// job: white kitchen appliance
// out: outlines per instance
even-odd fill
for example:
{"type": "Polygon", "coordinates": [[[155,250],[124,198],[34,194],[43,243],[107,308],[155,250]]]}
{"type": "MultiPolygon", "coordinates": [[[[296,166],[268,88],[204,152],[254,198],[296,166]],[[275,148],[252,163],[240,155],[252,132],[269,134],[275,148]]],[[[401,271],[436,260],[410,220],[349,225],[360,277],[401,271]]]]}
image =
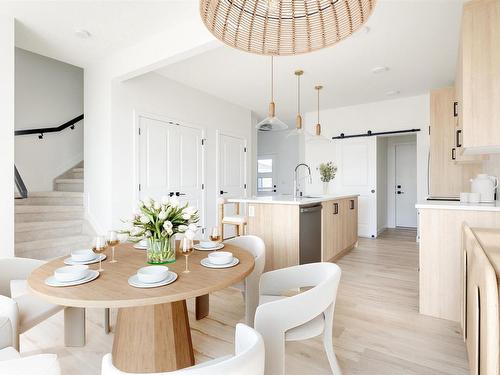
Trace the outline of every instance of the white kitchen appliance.
{"type": "Polygon", "coordinates": [[[476,178],[470,180],[471,184],[471,193],[480,193],[480,202],[493,202],[495,199],[495,192],[498,185],[498,178],[494,176],[490,176],[486,174],[478,174],[476,178]]]}

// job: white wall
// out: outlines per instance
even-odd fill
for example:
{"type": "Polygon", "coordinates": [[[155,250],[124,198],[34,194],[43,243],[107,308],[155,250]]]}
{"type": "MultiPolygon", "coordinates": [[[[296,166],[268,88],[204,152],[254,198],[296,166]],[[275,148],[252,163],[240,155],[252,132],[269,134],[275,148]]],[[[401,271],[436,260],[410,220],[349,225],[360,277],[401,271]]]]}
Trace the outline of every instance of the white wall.
{"type": "Polygon", "coordinates": [[[388,177],[387,168],[388,164],[387,151],[387,138],[383,137],[378,137],[377,140],[377,211],[377,234],[387,228],[387,208],[388,186],[388,177]]]}
{"type": "MultiPolygon", "coordinates": [[[[83,69],[78,67],[27,51],[16,48],[15,59],[15,130],[58,126],[83,113],[83,69]]],[[[79,162],[83,159],[83,121],[75,125],[75,130],[67,129],[61,132],[45,134],[43,139],[39,140],[37,135],[16,136],[15,141],[15,157],[16,165],[29,191],[50,191],[53,187],[53,180],[58,176],[79,162]]]]}
{"type": "Polygon", "coordinates": [[[9,257],[14,256],[14,154],[14,101],[15,83],[14,79],[15,69],[15,42],[14,19],[11,17],[0,15],[0,129],[0,181],[3,181],[0,185],[0,237],[2,240],[2,245],[0,248],[0,257],[9,257]]]}
{"type": "Polygon", "coordinates": [[[276,155],[277,181],[277,194],[292,194],[293,192],[294,167],[299,163],[299,137],[296,136],[287,138],[286,136],[289,132],[258,132],[257,156],[274,154],[276,155]]]}
{"type": "Polygon", "coordinates": [[[143,112],[167,117],[182,122],[190,123],[204,128],[207,141],[206,150],[206,188],[207,200],[206,223],[208,227],[216,224],[216,210],[217,198],[214,161],[216,160],[216,130],[221,130],[245,137],[248,142],[247,162],[248,184],[253,180],[252,156],[252,115],[251,111],[214,97],[173,81],[154,73],[149,73],[145,75],[123,82],[114,82],[112,89],[112,160],[111,164],[112,176],[111,182],[112,192],[111,200],[112,204],[112,227],[119,228],[123,225],[119,219],[128,217],[135,208],[137,203],[135,199],[138,182],[134,180],[134,147],[136,136],[134,130],[135,113],[143,112]]]}
{"type": "MultiPolygon", "coordinates": [[[[429,147],[429,141],[428,128],[430,121],[429,94],[345,107],[321,110],[322,133],[328,137],[337,136],[341,133],[349,134],[366,133],[368,129],[374,132],[400,130],[416,128],[422,129],[417,134],[417,196],[419,201],[427,198],[427,159],[429,147]]],[[[319,163],[331,160],[335,161],[335,143],[340,141],[325,143],[304,143],[304,158],[313,170],[313,183],[310,187],[309,193],[321,193],[322,187],[317,169],[319,163]]],[[[307,130],[313,133],[313,127],[316,121],[316,112],[308,112],[305,117],[307,130]]],[[[341,169],[337,173],[342,174],[341,169]]]]}

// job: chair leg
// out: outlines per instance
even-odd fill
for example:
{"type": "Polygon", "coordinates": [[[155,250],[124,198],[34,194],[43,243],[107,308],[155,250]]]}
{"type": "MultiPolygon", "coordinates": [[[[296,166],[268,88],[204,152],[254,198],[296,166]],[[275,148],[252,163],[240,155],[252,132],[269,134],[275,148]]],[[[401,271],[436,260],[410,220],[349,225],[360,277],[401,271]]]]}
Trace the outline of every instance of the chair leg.
{"type": "Polygon", "coordinates": [[[333,375],[341,375],[342,373],[335,354],[334,352],[333,345],[332,332],[327,332],[326,333],[327,329],[324,334],[323,337],[323,342],[325,351],[332,371],[333,375]]]}
{"type": "Polygon", "coordinates": [[[106,334],[109,334],[110,332],[110,310],[109,308],[105,308],[104,311],[104,330],[106,334]]]}

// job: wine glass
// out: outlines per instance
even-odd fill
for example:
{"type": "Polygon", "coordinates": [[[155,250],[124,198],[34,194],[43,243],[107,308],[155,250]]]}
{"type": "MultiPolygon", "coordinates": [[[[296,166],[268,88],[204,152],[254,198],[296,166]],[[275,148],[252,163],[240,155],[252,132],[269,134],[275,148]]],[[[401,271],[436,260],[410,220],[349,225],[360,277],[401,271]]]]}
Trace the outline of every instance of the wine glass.
{"type": "Polygon", "coordinates": [[[222,239],[221,238],[219,231],[219,228],[217,227],[213,227],[211,230],[209,237],[211,241],[218,242],[222,239]]]}
{"type": "Polygon", "coordinates": [[[106,240],[104,236],[97,236],[95,239],[94,244],[93,251],[99,254],[99,267],[98,272],[103,272],[104,270],[102,267],[102,254],[106,249],[107,248],[107,244],[106,240]]]}
{"type": "Polygon", "coordinates": [[[109,231],[108,234],[107,241],[107,245],[111,247],[112,253],[112,258],[110,262],[108,263],[114,263],[118,262],[115,259],[115,246],[119,244],[119,242],[118,235],[116,231],[109,231]]]}
{"type": "Polygon", "coordinates": [[[189,273],[190,271],[188,268],[188,259],[189,255],[193,252],[193,240],[186,237],[184,237],[181,241],[181,252],[185,257],[185,269],[182,273],[189,273]]]}

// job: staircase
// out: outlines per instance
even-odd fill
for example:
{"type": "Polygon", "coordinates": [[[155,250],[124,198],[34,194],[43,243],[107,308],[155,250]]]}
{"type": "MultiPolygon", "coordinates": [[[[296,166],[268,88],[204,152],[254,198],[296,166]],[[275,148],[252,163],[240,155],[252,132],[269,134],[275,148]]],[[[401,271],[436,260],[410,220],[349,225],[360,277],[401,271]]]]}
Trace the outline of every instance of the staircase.
{"type": "Polygon", "coordinates": [[[92,236],[84,219],[83,192],[83,162],[54,180],[54,191],[42,192],[30,192],[27,199],[15,199],[15,256],[39,259],[48,259],[68,254],[71,250],[91,246],[92,236]]]}

